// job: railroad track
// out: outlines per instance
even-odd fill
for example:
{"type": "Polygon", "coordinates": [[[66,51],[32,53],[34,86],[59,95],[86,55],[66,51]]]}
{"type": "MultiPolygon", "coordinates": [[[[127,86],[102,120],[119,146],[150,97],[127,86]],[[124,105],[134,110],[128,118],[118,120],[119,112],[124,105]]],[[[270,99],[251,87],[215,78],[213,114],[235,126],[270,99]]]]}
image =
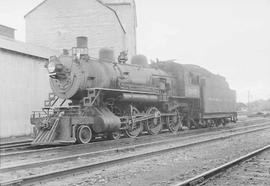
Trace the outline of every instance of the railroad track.
{"type": "Polygon", "coordinates": [[[175,135],[165,136],[163,136],[170,139],[166,140],[158,139],[154,138],[157,136],[145,136],[141,138],[136,141],[131,140],[128,138],[117,141],[118,142],[112,141],[106,141],[94,143],[80,145],[51,147],[38,149],[30,149],[22,151],[18,151],[6,152],[0,154],[0,158],[4,159],[4,158],[8,157],[23,156],[31,155],[36,154],[34,155],[46,153],[47,156],[50,156],[49,152],[56,153],[58,153],[62,151],[67,151],[71,150],[71,147],[74,151],[75,147],[78,151],[82,148],[89,148],[93,149],[93,145],[97,146],[99,144],[102,146],[107,145],[112,146],[111,142],[118,143],[123,143],[123,145],[127,146],[127,144],[132,143],[139,143],[143,142],[144,143],[150,139],[158,143],[162,143],[168,141],[169,142],[178,140],[178,138],[184,139],[184,140],[195,136],[197,137],[211,135],[218,133],[232,132],[235,131],[245,129],[251,129],[249,128],[268,126],[268,122],[258,124],[254,125],[244,126],[233,128],[214,128],[210,131],[202,129],[202,132],[197,132],[200,130],[186,131],[186,133],[179,133],[179,136],[175,135]]]}
{"type": "Polygon", "coordinates": [[[194,177],[189,179],[185,181],[174,184],[174,186],[188,186],[203,185],[207,183],[210,179],[222,174],[222,173],[231,168],[239,164],[256,156],[265,151],[270,149],[270,145],[268,145],[249,153],[234,160],[224,164],[218,167],[212,169],[194,177]]]}
{"type": "MultiPolygon", "coordinates": [[[[30,146],[22,146],[20,150],[19,151],[15,151],[14,149],[10,152],[5,152],[6,150],[1,151],[0,156],[0,158],[3,158],[9,156],[15,156],[19,155],[20,156],[24,156],[30,154],[46,152],[47,154],[49,151],[53,151],[67,149],[67,150],[71,147],[67,146],[60,146],[43,148],[35,149],[36,148],[30,149],[27,148],[30,146]],[[24,149],[22,148],[26,148],[26,150],[24,149]]],[[[264,122],[259,124],[254,125],[242,126],[241,127],[229,128],[223,127],[225,128],[211,128],[209,132],[208,130],[210,129],[204,129],[190,130],[183,132],[179,133],[179,135],[185,135],[189,134],[194,135],[193,133],[195,133],[196,136],[198,132],[199,133],[202,133],[199,135],[208,135],[204,133],[210,132],[208,133],[219,131],[223,132],[227,132],[229,130],[238,130],[244,128],[251,128],[259,126],[267,125],[269,121],[265,120],[257,120],[257,122],[264,122]]],[[[90,146],[95,143],[91,143],[89,144],[87,144],[72,146],[72,148],[79,148],[83,146],[88,149],[88,145],[90,145],[90,146]]],[[[174,135],[169,135],[168,137],[170,138],[175,137],[174,135]]],[[[96,143],[101,143],[102,146],[104,142],[98,141],[96,143]]],[[[128,139],[120,139],[124,141],[122,142],[126,142],[123,140],[127,140],[128,142],[128,139]]],[[[147,141],[149,139],[143,139],[147,141]]],[[[150,136],[148,137],[151,138],[152,138],[152,136],[150,136]]],[[[147,138],[148,136],[147,136],[143,136],[147,138]]]]}
{"type": "MultiPolygon", "coordinates": [[[[56,146],[37,148],[39,149],[33,148],[29,149],[30,146],[31,148],[31,140],[26,140],[22,141],[18,141],[14,142],[2,143],[0,145],[0,158],[3,157],[9,156],[18,155],[32,154],[38,152],[45,152],[49,150],[54,150],[63,148],[63,146],[56,146]]],[[[251,122],[264,122],[268,120],[264,118],[254,118],[256,119],[242,120],[237,123],[240,124],[248,124],[251,122]]],[[[203,128],[204,129],[197,129],[194,133],[198,132],[198,134],[201,130],[201,133],[206,132],[207,129],[203,128]]],[[[211,132],[213,130],[224,130],[221,128],[210,128],[211,132]]],[[[183,133],[183,132],[181,132],[181,136],[183,133]]],[[[225,127],[224,127],[225,129],[228,125],[225,127]]],[[[184,133],[184,135],[186,135],[185,132],[184,133]]],[[[97,141],[98,143],[101,141],[97,141]]],[[[194,131],[190,132],[193,133],[193,132],[194,131]]]]}
{"type": "Polygon", "coordinates": [[[13,142],[2,143],[0,144],[0,148],[1,152],[8,150],[11,150],[15,149],[22,148],[30,147],[31,143],[32,140],[25,140],[21,141],[17,141],[13,142]]]}
{"type": "MultiPolygon", "coordinates": [[[[19,168],[24,169],[33,167],[37,167],[48,164],[49,163],[56,163],[63,162],[76,159],[80,157],[92,157],[109,153],[121,152],[126,151],[138,149],[147,147],[156,146],[164,144],[168,144],[182,140],[182,141],[187,140],[195,137],[196,135],[196,138],[208,136],[210,135],[208,132],[207,134],[193,135],[181,138],[181,137],[166,140],[162,140],[153,142],[145,143],[134,145],[129,145],[124,147],[118,148],[114,148],[106,150],[101,150],[92,152],[82,153],[77,154],[68,156],[63,156],[59,158],[55,158],[47,160],[47,159],[43,161],[38,161],[30,163],[24,163],[19,165],[2,167],[0,170],[0,172],[3,171],[14,171],[19,168]]],[[[233,131],[231,130],[222,131],[214,134],[216,135],[220,135],[226,132],[236,132],[243,129],[247,129],[252,128],[248,131],[244,131],[236,133],[237,134],[244,134],[250,132],[257,131],[265,129],[268,129],[270,126],[266,125],[258,125],[256,126],[250,126],[247,128],[236,128],[238,129],[233,131]],[[262,127],[257,129],[253,130],[252,129],[254,127],[262,127]]],[[[49,150],[51,149],[40,149],[35,151],[36,152],[44,152],[49,150]]],[[[60,149],[60,147],[56,147],[54,150],[60,149]]],[[[26,155],[24,154],[19,154],[24,156],[26,155]]]]}
{"type": "MultiPolygon", "coordinates": [[[[99,168],[107,167],[122,163],[150,157],[155,156],[160,154],[175,151],[184,148],[211,142],[221,140],[235,136],[242,135],[249,133],[258,132],[258,131],[270,129],[270,125],[266,126],[260,127],[257,128],[243,131],[233,132],[229,134],[224,134],[214,137],[204,139],[204,140],[195,138],[192,142],[181,143],[171,144],[173,143],[168,143],[162,146],[156,142],[151,143],[147,144],[142,144],[128,147],[135,152],[130,154],[126,153],[119,158],[120,155],[116,156],[108,160],[96,162],[94,163],[91,161],[87,163],[84,162],[82,165],[74,166],[59,170],[51,171],[46,173],[29,176],[18,178],[0,183],[2,185],[25,184],[30,184],[38,182],[45,181],[56,178],[87,171],[92,170],[99,168]],[[161,147],[146,151],[145,150],[141,152],[139,151],[137,152],[134,150],[146,147],[151,147],[154,145],[161,147]]],[[[0,169],[0,173],[11,172],[28,169],[40,167],[51,164],[62,163],[69,161],[77,160],[84,158],[88,159],[93,156],[109,154],[114,152],[121,152],[127,150],[127,147],[124,148],[110,149],[109,150],[80,154],[72,156],[53,159],[40,162],[36,162],[28,164],[14,166],[12,167],[3,167],[0,169]]]]}

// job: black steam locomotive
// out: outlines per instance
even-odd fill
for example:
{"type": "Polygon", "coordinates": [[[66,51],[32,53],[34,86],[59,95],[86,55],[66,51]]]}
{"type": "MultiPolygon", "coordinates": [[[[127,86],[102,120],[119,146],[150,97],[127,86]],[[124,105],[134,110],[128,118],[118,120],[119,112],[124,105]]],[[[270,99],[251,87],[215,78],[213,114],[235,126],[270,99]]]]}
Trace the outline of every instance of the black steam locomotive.
{"type": "Polygon", "coordinates": [[[77,47],[72,48],[72,52],[64,50],[62,55],[58,57],[51,57],[47,66],[51,86],[53,93],[49,94],[49,99],[45,101],[45,106],[41,112],[34,112],[31,116],[31,124],[34,125],[35,137],[32,143],[35,145],[61,143],[88,143],[94,138],[100,136],[112,139],[119,139],[124,134],[129,137],[136,137],[142,133],[147,132],[152,135],[158,134],[161,130],[166,129],[173,133],[177,133],[182,127],[195,128],[223,125],[230,121],[236,122],[237,116],[235,109],[236,99],[235,91],[231,90],[223,76],[215,75],[200,67],[193,65],[183,65],[170,61],[148,64],[146,57],[139,55],[133,57],[129,63],[126,58],[121,55],[116,63],[114,59],[113,50],[104,48],[99,51],[99,59],[93,59],[88,55],[87,38],[83,37],[77,37],[77,47]]]}

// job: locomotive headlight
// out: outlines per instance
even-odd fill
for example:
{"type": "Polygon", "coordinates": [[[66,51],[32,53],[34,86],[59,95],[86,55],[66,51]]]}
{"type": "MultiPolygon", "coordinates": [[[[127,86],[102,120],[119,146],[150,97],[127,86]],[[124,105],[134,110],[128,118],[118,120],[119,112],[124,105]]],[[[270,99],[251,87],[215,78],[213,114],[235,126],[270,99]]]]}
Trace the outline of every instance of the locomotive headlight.
{"type": "Polygon", "coordinates": [[[51,73],[55,72],[56,66],[57,65],[53,62],[49,62],[48,66],[47,67],[47,68],[49,72],[50,73],[51,73]]]}

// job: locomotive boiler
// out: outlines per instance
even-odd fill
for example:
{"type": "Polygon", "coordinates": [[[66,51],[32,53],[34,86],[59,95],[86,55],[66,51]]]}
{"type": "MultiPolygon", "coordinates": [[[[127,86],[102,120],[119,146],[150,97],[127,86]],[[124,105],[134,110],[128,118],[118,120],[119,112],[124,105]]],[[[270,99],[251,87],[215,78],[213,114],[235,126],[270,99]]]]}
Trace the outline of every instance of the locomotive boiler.
{"type": "MultiPolygon", "coordinates": [[[[215,124],[223,124],[230,120],[236,121],[235,108],[230,108],[226,111],[222,109],[218,112],[207,113],[204,107],[208,104],[205,94],[205,79],[199,79],[204,76],[196,72],[190,68],[173,62],[159,62],[149,65],[145,56],[139,55],[135,56],[126,64],[126,59],[115,61],[113,50],[106,48],[100,50],[98,59],[91,58],[88,54],[87,42],[87,38],[83,37],[77,37],[77,47],[72,48],[71,52],[65,49],[62,55],[58,57],[54,56],[50,58],[49,62],[46,66],[48,70],[50,83],[53,93],[49,94],[49,98],[45,102],[45,106],[41,112],[33,112],[31,118],[31,122],[34,126],[35,132],[35,138],[32,143],[35,145],[61,143],[89,143],[93,138],[100,137],[112,139],[118,139],[123,135],[130,137],[136,137],[142,133],[146,132],[153,135],[158,134],[161,130],[166,129],[175,133],[184,126],[191,128],[203,127],[215,124]]],[[[235,101],[233,95],[229,100],[232,105],[235,101]]],[[[226,91],[231,92],[230,88],[226,87],[226,91]]]]}

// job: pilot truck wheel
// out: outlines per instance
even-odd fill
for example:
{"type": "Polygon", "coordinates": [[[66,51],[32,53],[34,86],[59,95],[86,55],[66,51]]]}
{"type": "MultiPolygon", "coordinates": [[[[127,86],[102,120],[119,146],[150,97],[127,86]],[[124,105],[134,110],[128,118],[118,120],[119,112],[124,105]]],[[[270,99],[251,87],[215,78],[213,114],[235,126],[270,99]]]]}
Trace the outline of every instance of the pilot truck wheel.
{"type": "Polygon", "coordinates": [[[86,125],[82,125],[77,129],[76,138],[78,143],[85,144],[90,142],[92,138],[92,131],[90,127],[86,125]]]}

